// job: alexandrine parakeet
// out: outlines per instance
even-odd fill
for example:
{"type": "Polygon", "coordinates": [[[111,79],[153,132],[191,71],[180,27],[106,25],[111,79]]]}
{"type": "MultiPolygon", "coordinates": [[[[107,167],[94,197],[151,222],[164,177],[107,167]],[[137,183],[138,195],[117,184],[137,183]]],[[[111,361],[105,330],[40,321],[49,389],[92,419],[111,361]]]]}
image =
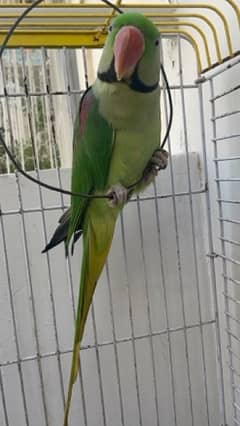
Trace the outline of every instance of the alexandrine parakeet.
{"type": "Polygon", "coordinates": [[[86,91],[81,100],[75,123],[73,142],[72,191],[90,194],[108,194],[110,199],[89,199],[77,196],[72,196],[70,209],[61,217],[59,225],[45,251],[64,241],[67,248],[72,238],[74,243],[83,233],[83,254],[75,336],[73,348],[72,364],[65,413],[64,426],[68,426],[68,418],[73,386],[79,370],[79,354],[84,328],[96,285],[108,255],[114,232],[116,221],[121,210],[132,194],[142,190],[153,181],[159,169],[167,166],[167,151],[159,150],[161,122],[160,117],[160,95],[159,80],[160,66],[159,31],[145,16],[135,13],[123,13],[113,20],[102,54],[98,70],[97,78],[92,87],[86,91]],[[137,182],[137,186],[131,186],[137,182]]]}

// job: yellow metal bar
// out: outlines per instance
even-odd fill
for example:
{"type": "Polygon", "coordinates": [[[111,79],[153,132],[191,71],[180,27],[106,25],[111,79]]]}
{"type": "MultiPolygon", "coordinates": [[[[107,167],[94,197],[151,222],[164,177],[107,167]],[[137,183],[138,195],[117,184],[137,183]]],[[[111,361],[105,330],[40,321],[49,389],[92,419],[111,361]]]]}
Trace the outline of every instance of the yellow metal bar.
{"type": "MultiPolygon", "coordinates": [[[[79,48],[83,46],[89,48],[99,48],[103,46],[105,41],[106,35],[97,31],[75,31],[77,30],[69,31],[50,31],[40,30],[38,31],[30,30],[25,32],[19,31],[15,32],[9,40],[8,47],[16,47],[23,46],[27,48],[34,48],[47,47],[51,48],[68,47],[74,47],[79,48]]],[[[1,31],[0,32],[0,45],[2,44],[5,38],[6,33],[1,31]]]]}
{"type": "MultiPolygon", "coordinates": [[[[39,4],[36,8],[36,9],[47,8],[57,8],[55,9],[64,8],[80,8],[78,9],[87,8],[92,9],[94,8],[107,9],[110,7],[103,3],[103,2],[99,1],[99,3],[63,3],[65,2],[59,3],[49,3],[39,4]]],[[[29,5],[29,3],[21,3],[15,2],[17,3],[0,3],[0,8],[27,8],[29,5]]],[[[141,3],[138,3],[138,7],[141,7],[141,3]]],[[[148,6],[145,2],[144,7],[148,6]]]]}
{"type": "Polygon", "coordinates": [[[184,30],[175,30],[174,33],[169,29],[162,30],[161,34],[169,34],[174,35],[178,34],[184,36],[191,44],[195,51],[197,60],[198,72],[201,73],[203,69],[199,48],[196,42],[190,33],[184,30]]]}
{"type": "MultiPolygon", "coordinates": [[[[80,12],[71,12],[71,13],[64,11],[66,12],[53,12],[43,13],[37,12],[33,10],[31,13],[24,18],[24,21],[35,19],[42,19],[63,18],[94,18],[92,17],[101,18],[107,18],[110,14],[106,12],[96,12],[92,13],[80,12]]],[[[0,20],[1,19],[5,19],[17,18],[19,17],[19,13],[15,12],[9,12],[5,13],[1,12],[0,20]]],[[[1,9],[1,4],[0,6],[0,11],[1,9]]]]}
{"type": "MultiPolygon", "coordinates": [[[[51,21],[45,22],[40,21],[38,22],[21,22],[16,31],[28,29],[35,29],[38,27],[48,28],[49,30],[58,28],[63,30],[66,29],[70,29],[75,27],[79,29],[81,29],[81,27],[88,27],[92,29],[93,31],[97,28],[104,32],[102,29],[103,22],[102,24],[100,21],[75,22],[77,21],[70,22],[66,22],[62,21],[62,22],[51,21]]],[[[12,22],[10,21],[2,22],[0,18],[0,29],[4,29],[3,28],[7,31],[11,28],[12,22]]]]}
{"type": "MultiPolygon", "coordinates": [[[[201,36],[205,47],[207,60],[208,66],[211,66],[211,58],[208,44],[207,39],[203,31],[195,24],[191,23],[187,21],[162,21],[156,21],[153,23],[161,28],[161,26],[173,27],[187,26],[194,28],[200,35],[201,36]]],[[[173,34],[175,31],[176,30],[172,30],[173,34]]],[[[162,31],[161,29],[160,32],[162,31]]]]}
{"type": "MultiPolygon", "coordinates": [[[[45,8],[79,8],[79,9],[86,8],[104,8],[106,9],[111,7],[99,0],[99,2],[91,3],[72,3],[58,2],[39,4],[36,9],[45,8]]],[[[27,8],[29,5],[29,3],[20,3],[16,2],[14,3],[0,3],[0,8],[27,8]]],[[[143,5],[140,3],[134,3],[137,4],[139,8],[143,5]]],[[[147,6],[147,2],[142,4],[146,7],[147,6]]],[[[159,6],[155,4],[155,8],[156,6],[158,7],[159,6]]],[[[166,9],[168,6],[167,4],[166,9]]]]}

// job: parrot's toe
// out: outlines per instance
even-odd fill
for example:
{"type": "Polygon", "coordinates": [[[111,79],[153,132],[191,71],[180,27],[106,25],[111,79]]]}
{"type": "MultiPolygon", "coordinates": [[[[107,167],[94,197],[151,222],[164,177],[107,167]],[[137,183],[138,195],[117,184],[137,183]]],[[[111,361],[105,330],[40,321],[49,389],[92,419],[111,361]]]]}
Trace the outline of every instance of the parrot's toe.
{"type": "Polygon", "coordinates": [[[112,186],[108,192],[107,191],[107,195],[109,196],[108,204],[113,208],[116,207],[119,207],[126,203],[128,199],[128,189],[127,189],[120,184],[115,184],[117,185],[112,186]]]}

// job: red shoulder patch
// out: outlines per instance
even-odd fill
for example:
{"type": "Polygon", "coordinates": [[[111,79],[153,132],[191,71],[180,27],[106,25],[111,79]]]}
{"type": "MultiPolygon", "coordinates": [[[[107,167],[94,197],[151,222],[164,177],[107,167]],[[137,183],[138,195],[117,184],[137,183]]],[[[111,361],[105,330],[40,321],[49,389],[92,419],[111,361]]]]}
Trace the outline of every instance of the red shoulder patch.
{"type": "Polygon", "coordinates": [[[89,115],[91,108],[94,103],[95,98],[94,97],[92,89],[90,89],[84,96],[83,100],[82,101],[80,110],[79,119],[80,126],[79,127],[80,132],[80,136],[82,136],[84,132],[85,128],[89,115]]]}

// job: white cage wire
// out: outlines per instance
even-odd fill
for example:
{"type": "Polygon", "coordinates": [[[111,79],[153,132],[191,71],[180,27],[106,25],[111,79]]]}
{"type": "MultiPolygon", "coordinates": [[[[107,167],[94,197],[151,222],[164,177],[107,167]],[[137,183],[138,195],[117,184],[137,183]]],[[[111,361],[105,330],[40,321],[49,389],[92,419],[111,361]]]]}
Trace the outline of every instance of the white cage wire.
{"type": "MultiPolygon", "coordinates": [[[[220,426],[240,424],[239,282],[239,162],[239,64],[237,60],[204,80],[196,81],[197,74],[194,52],[187,42],[179,37],[165,37],[162,41],[162,58],[168,74],[174,101],[174,124],[168,143],[170,162],[168,169],[160,173],[155,185],[129,203],[118,223],[109,259],[97,288],[81,351],[82,372],[74,391],[71,425],[98,426],[220,426]]],[[[74,258],[64,260],[64,249],[60,247],[45,256],[39,254],[49,238],[61,213],[69,204],[69,198],[34,186],[17,174],[9,174],[12,170],[8,159],[2,154],[2,175],[0,179],[0,337],[0,424],[6,426],[35,425],[59,425],[62,421],[70,363],[82,244],[77,247],[74,258]]],[[[7,52],[1,65],[0,78],[1,124],[4,128],[6,140],[25,168],[48,182],[65,188],[69,186],[70,172],[67,168],[71,151],[71,128],[77,100],[88,83],[90,60],[86,49],[70,50],[64,48],[50,52],[43,48],[34,50],[15,49],[7,52]],[[79,77],[68,67],[72,60],[73,71],[78,63],[79,77]]],[[[162,87],[163,128],[168,116],[168,107],[165,92],[162,87]]]]}

